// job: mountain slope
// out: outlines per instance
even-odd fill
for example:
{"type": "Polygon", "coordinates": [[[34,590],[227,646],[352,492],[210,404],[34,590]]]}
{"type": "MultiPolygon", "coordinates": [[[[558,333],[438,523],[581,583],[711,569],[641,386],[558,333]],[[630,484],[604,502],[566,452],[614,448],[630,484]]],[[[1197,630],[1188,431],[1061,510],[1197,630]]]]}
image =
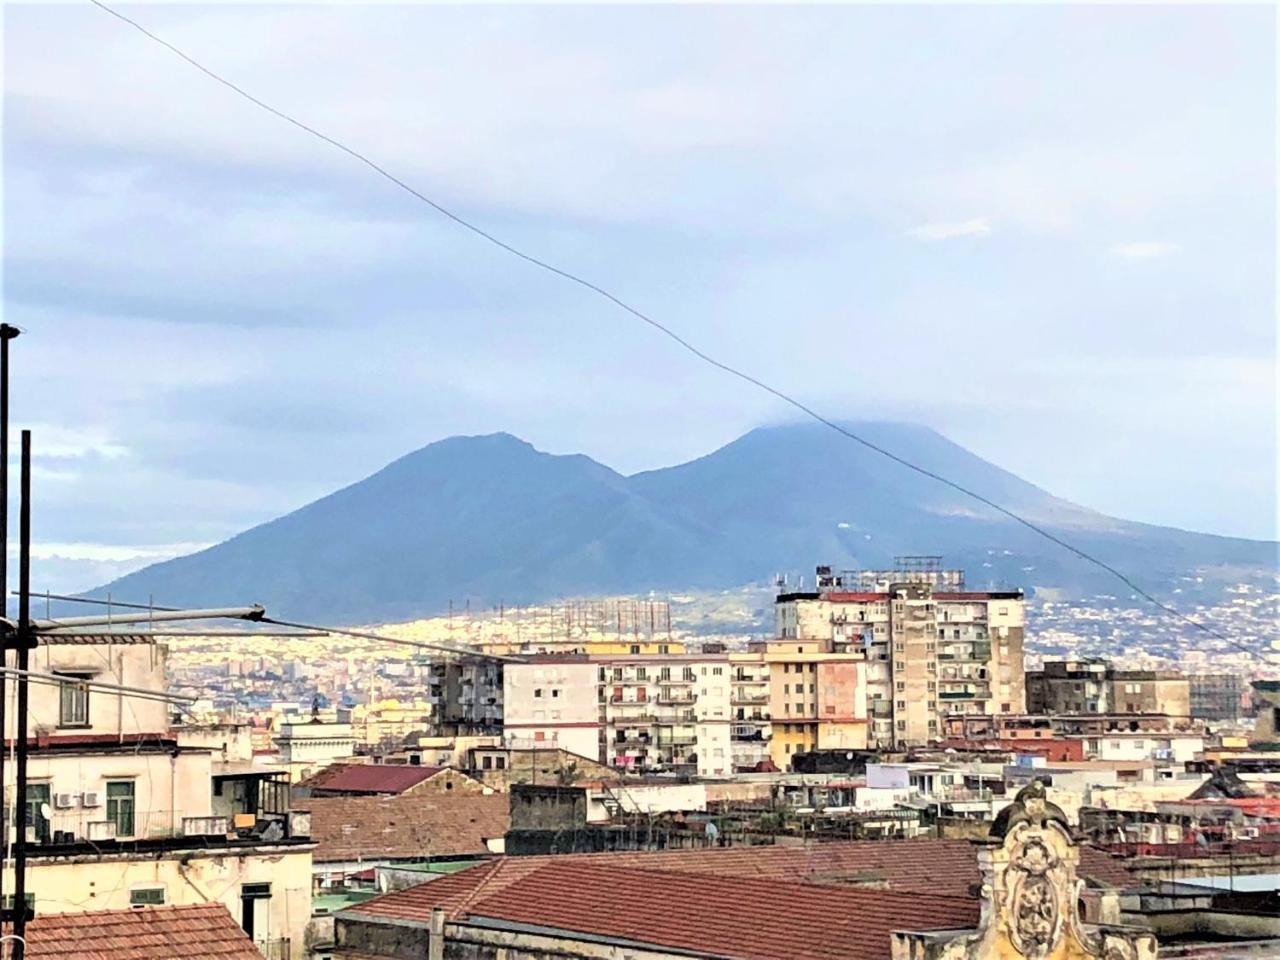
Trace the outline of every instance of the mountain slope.
{"type": "MultiPolygon", "coordinates": [[[[377,622],[436,613],[454,601],[525,603],[564,596],[731,586],[768,577],[775,571],[804,572],[820,561],[848,567],[885,565],[898,553],[943,554],[948,564],[966,567],[972,585],[1050,586],[1073,593],[1118,592],[1115,581],[1016,522],[821,426],[761,428],[696,461],[627,478],[584,456],[551,456],[507,434],[449,438],[408,455],[360,482],[201,552],[145,568],[101,588],[119,597],[156,596],[168,604],[209,605],[258,601],[278,615],[336,622],[377,622]]],[[[1209,536],[1115,520],[1054,497],[922,427],[860,422],[860,435],[1015,510],[1157,588],[1194,568],[1220,565],[1259,570],[1275,566],[1276,544],[1209,536]]]]}

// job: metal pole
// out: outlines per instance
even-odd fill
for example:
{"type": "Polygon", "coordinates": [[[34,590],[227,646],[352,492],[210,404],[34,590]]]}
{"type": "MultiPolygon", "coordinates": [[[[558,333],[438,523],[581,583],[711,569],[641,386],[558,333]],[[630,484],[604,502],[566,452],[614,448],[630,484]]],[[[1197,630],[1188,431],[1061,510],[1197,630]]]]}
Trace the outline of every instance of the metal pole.
{"type": "MultiPolygon", "coordinates": [[[[9,488],[8,484],[9,418],[9,341],[20,334],[16,327],[0,323],[0,596],[7,598],[7,545],[9,488]]],[[[0,909],[3,905],[4,887],[4,867],[7,863],[9,819],[6,795],[5,760],[7,733],[7,705],[8,685],[7,678],[0,677],[0,812],[0,820],[4,835],[0,837],[0,909]]],[[[0,644],[0,664],[8,665],[7,640],[0,644]]],[[[4,923],[0,918],[0,934],[4,934],[4,923]]]]}
{"type": "MultiPolygon", "coordinates": [[[[14,908],[15,960],[23,960],[25,949],[24,935],[27,921],[26,894],[27,817],[28,703],[29,684],[25,677],[16,680],[17,691],[16,712],[16,755],[17,777],[15,802],[16,816],[14,908]]],[[[33,635],[29,611],[30,591],[31,501],[30,490],[31,468],[31,432],[25,428],[21,434],[21,472],[20,529],[18,655],[18,670],[29,670],[29,644],[33,635]]]]}

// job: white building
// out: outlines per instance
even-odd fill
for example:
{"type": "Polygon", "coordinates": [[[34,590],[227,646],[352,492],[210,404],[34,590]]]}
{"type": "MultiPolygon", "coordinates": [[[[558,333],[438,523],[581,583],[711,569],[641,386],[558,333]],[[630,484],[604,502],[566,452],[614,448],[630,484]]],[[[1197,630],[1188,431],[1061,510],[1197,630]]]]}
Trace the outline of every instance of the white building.
{"type": "MultiPolygon", "coordinates": [[[[30,684],[29,761],[26,797],[28,852],[26,888],[36,915],[160,904],[224,903],[268,958],[299,960],[306,956],[303,935],[310,912],[311,849],[305,823],[286,812],[287,790],[271,790],[271,772],[234,773],[210,747],[183,747],[171,731],[166,703],[85,685],[94,682],[164,691],[166,648],[148,638],[114,636],[109,639],[43,637],[31,657],[31,670],[65,679],[30,684]]],[[[10,762],[5,769],[8,822],[13,823],[16,766],[10,762]]],[[[8,689],[6,738],[16,737],[16,691],[8,689]]],[[[14,890],[14,861],[4,862],[6,892],[14,890]]]]}
{"type": "Polygon", "coordinates": [[[597,676],[597,665],[580,656],[533,657],[529,662],[503,664],[503,736],[505,745],[515,748],[558,748],[595,761],[599,754],[600,709],[597,676]]]}

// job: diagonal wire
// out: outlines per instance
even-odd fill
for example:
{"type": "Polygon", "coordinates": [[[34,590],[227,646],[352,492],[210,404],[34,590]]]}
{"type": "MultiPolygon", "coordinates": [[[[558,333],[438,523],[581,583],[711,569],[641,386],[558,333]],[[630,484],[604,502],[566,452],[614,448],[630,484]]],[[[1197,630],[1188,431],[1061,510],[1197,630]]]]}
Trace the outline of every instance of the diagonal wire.
{"type": "Polygon", "coordinates": [[[593,282],[512,245],[425,195],[359,151],[260,99],[207,67],[171,43],[158,36],[134,20],[98,0],[88,0],[95,6],[138,31],[217,83],[227,88],[266,112],[346,154],[456,224],[516,257],[592,292],[655,329],[704,362],[769,394],[848,439],[917,473],[942,484],[992,509],[1114,577],[1136,594],[1166,614],[1204,633],[1252,655],[1258,653],[1245,644],[1181,612],[1157,598],[1117,568],[1067,541],[1016,512],[969,488],[933,471],[918,465],[855,433],[789,394],[704,352],[672,329],[593,282]]]}

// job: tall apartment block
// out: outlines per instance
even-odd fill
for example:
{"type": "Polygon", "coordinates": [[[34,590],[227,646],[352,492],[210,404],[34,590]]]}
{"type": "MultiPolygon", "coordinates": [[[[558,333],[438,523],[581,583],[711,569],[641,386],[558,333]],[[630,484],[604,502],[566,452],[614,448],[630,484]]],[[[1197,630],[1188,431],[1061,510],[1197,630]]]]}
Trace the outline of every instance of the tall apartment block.
{"type": "Polygon", "coordinates": [[[829,644],[832,651],[865,657],[866,711],[870,718],[869,745],[880,747],[920,745],[942,736],[944,718],[961,714],[986,715],[1022,713],[1024,709],[1024,601],[1021,591],[966,591],[962,571],[943,569],[937,557],[900,558],[895,570],[833,572],[830,567],[818,566],[815,591],[784,591],[776,598],[777,642],[813,641],[829,644]]]}

